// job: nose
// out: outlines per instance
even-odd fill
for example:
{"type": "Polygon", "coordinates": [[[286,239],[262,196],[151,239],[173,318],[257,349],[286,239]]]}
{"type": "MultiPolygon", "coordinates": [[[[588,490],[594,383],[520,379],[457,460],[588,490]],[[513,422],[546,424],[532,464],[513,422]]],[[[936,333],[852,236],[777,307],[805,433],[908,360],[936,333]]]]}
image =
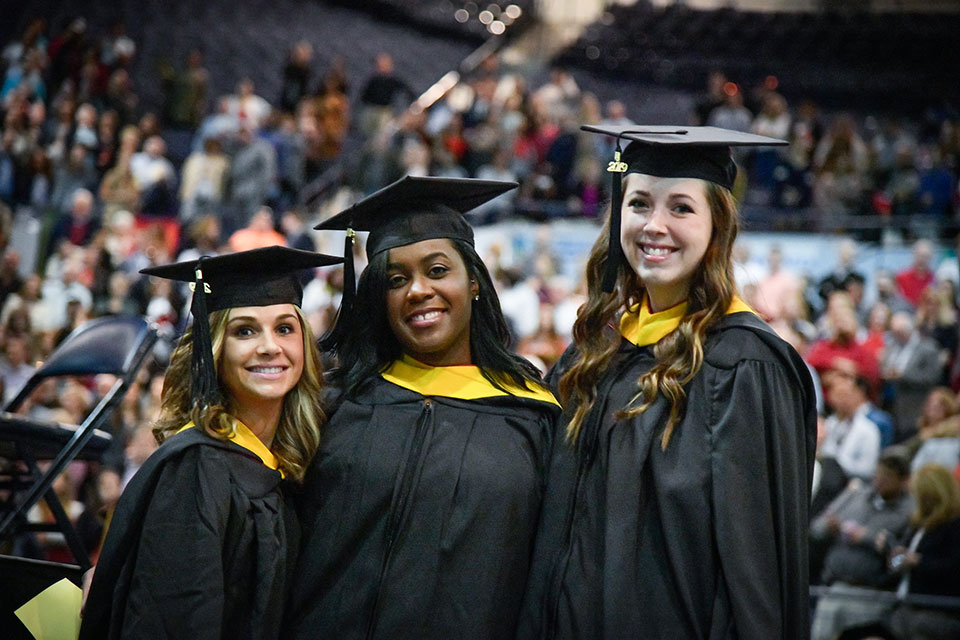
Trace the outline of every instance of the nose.
{"type": "Polygon", "coordinates": [[[280,347],[271,331],[263,331],[260,338],[257,349],[258,353],[262,355],[272,355],[280,352],[280,347]]]}
{"type": "Polygon", "coordinates": [[[422,300],[433,296],[433,288],[429,280],[425,276],[418,274],[413,277],[408,291],[407,298],[414,300],[422,300]]]}
{"type": "Polygon", "coordinates": [[[668,215],[663,206],[657,205],[652,208],[644,219],[642,227],[645,232],[652,235],[661,235],[666,233],[666,228],[664,224],[665,220],[664,216],[668,215]]]}

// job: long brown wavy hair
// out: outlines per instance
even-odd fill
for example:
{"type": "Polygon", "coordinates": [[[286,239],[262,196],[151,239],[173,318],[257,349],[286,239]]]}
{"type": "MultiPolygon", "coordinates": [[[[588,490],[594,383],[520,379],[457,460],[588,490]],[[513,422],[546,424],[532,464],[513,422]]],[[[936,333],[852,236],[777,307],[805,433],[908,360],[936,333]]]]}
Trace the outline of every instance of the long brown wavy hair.
{"type": "MultiPolygon", "coordinates": [[[[733,276],[732,251],[739,229],[737,204],[730,191],[711,182],[704,182],[712,219],[711,239],[700,266],[691,278],[686,312],[678,328],[654,345],[655,366],[637,380],[638,392],[628,405],[618,413],[617,418],[633,417],[647,410],[662,393],[671,403],[669,418],[661,439],[661,447],[665,449],[676,426],[685,416],[687,398],[683,386],[697,374],[703,363],[703,345],[707,334],[724,316],[736,292],[733,276]]],[[[596,400],[597,384],[619,347],[619,339],[611,330],[622,312],[643,300],[644,284],[624,259],[619,266],[615,290],[611,293],[602,292],[602,280],[609,249],[609,209],[603,229],[593,247],[587,265],[588,300],[580,309],[573,330],[573,337],[578,349],[577,359],[560,379],[559,388],[562,404],[577,407],[565,431],[568,441],[576,443],[583,422],[596,400]]]]}
{"type": "MultiPolygon", "coordinates": [[[[304,343],[304,368],[299,382],[284,398],[279,424],[271,448],[278,460],[280,468],[287,477],[300,481],[320,442],[321,427],[327,420],[320,402],[323,386],[321,361],[310,326],[300,309],[294,305],[299,320],[304,343]]],[[[234,420],[231,414],[229,395],[221,384],[221,395],[226,399],[225,406],[200,407],[192,399],[190,370],[194,340],[191,326],[184,334],[173,353],[165,376],[161,399],[161,412],[153,430],[155,437],[161,443],[191,421],[211,436],[226,440],[235,432],[234,420]]],[[[209,321],[215,362],[219,376],[226,331],[230,309],[212,312],[209,316],[209,321]]]]}

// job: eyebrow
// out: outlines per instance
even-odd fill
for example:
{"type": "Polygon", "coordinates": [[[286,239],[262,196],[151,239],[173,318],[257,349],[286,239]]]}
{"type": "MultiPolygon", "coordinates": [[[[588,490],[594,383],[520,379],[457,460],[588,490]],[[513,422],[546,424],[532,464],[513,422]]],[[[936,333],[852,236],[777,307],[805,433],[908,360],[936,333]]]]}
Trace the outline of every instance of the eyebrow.
{"type": "MultiPolygon", "coordinates": [[[[238,316],[230,318],[228,324],[233,324],[236,322],[259,322],[254,316],[238,316]]],[[[296,315],[291,313],[286,313],[275,318],[274,321],[284,321],[292,318],[296,318],[296,315]]]]}
{"type": "MultiPolygon", "coordinates": [[[[446,253],[442,251],[436,251],[425,256],[418,261],[420,264],[431,261],[439,257],[450,259],[446,253]]],[[[387,269],[402,269],[405,265],[402,263],[392,262],[394,263],[388,263],[387,269]]]]}

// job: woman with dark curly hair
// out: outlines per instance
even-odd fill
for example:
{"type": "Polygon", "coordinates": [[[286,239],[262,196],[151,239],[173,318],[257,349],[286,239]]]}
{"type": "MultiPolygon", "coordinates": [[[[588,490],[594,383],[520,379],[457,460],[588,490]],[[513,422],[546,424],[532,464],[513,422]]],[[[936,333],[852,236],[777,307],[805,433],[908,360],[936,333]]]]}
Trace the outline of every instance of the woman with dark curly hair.
{"type": "Polygon", "coordinates": [[[816,423],[813,385],[802,359],[736,296],[731,255],[738,230],[737,207],[731,192],[737,172],[729,146],[778,143],[771,139],[710,127],[638,127],[596,130],[617,137],[617,155],[607,168],[613,173],[611,212],[587,264],[588,298],[574,326],[574,342],[548,377],[559,388],[565,433],[555,448],[519,638],[804,638],[809,632],[806,536],[816,423]],[[631,141],[621,157],[620,139],[631,141]]]}

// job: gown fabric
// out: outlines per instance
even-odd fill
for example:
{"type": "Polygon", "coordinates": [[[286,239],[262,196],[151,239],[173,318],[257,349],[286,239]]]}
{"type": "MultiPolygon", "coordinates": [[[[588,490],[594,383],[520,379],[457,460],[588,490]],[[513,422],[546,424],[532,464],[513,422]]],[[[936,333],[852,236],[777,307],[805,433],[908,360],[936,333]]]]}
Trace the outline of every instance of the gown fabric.
{"type": "Polygon", "coordinates": [[[80,639],[165,638],[270,640],[279,637],[286,582],[299,531],[293,509],[286,505],[280,490],[282,476],[240,445],[210,437],[196,427],[173,435],[149,457],[120,497],[96,571],[83,617],[80,639]]]}
{"type": "Polygon", "coordinates": [[[293,585],[285,638],[502,640],[513,636],[522,601],[545,482],[546,467],[558,406],[537,400],[506,396],[468,400],[424,395],[378,377],[340,405],[327,424],[322,445],[306,476],[302,501],[303,544],[293,585]]]}
{"type": "MultiPolygon", "coordinates": [[[[625,421],[614,417],[636,395],[638,377],[654,365],[653,346],[638,347],[624,339],[613,364],[599,382],[597,400],[585,420],[575,449],[557,435],[536,549],[518,635],[522,639],[616,639],[625,638],[748,639],[804,638],[808,636],[807,513],[817,430],[812,380],[800,357],[752,313],[732,313],[707,337],[703,367],[686,388],[688,403],[685,418],[675,429],[665,451],[660,444],[670,405],[661,395],[646,412],[625,421]]],[[[573,345],[550,374],[554,382],[574,360],[573,345]]],[[[564,428],[575,408],[568,406],[560,427],[564,428]]]]}

